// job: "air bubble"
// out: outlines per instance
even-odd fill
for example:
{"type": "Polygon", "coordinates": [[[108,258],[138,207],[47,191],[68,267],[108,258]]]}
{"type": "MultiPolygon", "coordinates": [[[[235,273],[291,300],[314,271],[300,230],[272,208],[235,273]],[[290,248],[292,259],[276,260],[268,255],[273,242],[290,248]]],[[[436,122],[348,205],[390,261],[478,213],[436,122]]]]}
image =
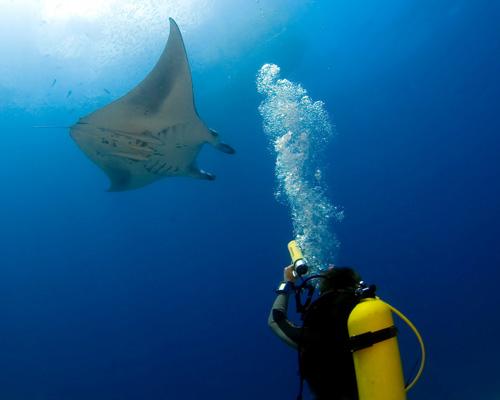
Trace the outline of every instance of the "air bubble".
{"type": "Polygon", "coordinates": [[[322,101],[313,101],[302,86],[284,79],[279,79],[280,67],[274,64],[264,64],[257,75],[257,90],[265,97],[259,107],[259,111],[263,119],[263,126],[271,147],[276,154],[275,172],[278,188],[275,193],[279,201],[285,200],[290,209],[295,236],[314,273],[324,269],[333,262],[340,244],[331,228],[333,222],[340,221],[343,217],[343,211],[333,205],[326,195],[327,191],[319,164],[321,160],[321,154],[333,132],[329,118],[322,101]]]}

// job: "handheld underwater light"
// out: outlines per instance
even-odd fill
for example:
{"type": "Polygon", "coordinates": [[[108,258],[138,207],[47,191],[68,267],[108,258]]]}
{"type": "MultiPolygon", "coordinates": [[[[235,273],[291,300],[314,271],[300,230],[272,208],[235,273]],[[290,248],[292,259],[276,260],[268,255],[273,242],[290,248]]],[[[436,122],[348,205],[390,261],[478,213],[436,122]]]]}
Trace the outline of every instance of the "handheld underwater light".
{"type": "Polygon", "coordinates": [[[298,276],[302,276],[307,273],[309,268],[300,248],[295,240],[293,240],[288,243],[288,248],[294,269],[294,273],[298,276]]]}

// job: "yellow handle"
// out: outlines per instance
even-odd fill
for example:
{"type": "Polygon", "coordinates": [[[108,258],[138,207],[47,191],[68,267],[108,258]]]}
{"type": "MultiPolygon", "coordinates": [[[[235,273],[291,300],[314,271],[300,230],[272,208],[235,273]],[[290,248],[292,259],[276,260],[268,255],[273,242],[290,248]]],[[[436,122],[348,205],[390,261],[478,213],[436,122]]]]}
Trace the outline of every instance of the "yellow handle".
{"type": "Polygon", "coordinates": [[[294,264],[299,260],[303,259],[304,258],[302,252],[297,243],[294,239],[288,243],[288,248],[292,262],[292,264],[294,264]]]}

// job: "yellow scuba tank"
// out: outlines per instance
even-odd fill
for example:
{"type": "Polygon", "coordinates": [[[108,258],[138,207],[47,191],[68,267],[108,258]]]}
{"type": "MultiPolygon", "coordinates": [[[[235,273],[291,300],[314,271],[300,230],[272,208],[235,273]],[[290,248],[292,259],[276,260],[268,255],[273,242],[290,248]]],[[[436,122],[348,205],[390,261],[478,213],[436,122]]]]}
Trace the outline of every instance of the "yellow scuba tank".
{"type": "Polygon", "coordinates": [[[359,400],[406,400],[406,394],[400,355],[396,332],[390,306],[377,297],[363,299],[353,309],[348,320],[348,330],[351,341],[358,390],[359,400]]]}

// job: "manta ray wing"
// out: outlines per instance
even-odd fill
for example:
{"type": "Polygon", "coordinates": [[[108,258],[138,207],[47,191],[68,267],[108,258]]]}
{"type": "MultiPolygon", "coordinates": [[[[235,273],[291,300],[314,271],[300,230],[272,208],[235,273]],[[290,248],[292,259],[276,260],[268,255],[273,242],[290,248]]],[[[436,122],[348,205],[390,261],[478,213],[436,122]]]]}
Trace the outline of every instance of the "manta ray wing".
{"type": "Polygon", "coordinates": [[[106,172],[111,182],[110,191],[120,191],[142,187],[163,177],[186,176],[203,179],[214,179],[214,176],[196,168],[196,158],[203,144],[210,143],[223,152],[235,153],[231,147],[220,142],[217,134],[207,128],[196,112],[194,103],[191,74],[185,48],[180,31],[174,20],[170,18],[170,32],[167,44],[159,60],[153,69],[142,82],[121,98],[81,119],[70,128],[71,136],[88,157],[106,172]]]}

